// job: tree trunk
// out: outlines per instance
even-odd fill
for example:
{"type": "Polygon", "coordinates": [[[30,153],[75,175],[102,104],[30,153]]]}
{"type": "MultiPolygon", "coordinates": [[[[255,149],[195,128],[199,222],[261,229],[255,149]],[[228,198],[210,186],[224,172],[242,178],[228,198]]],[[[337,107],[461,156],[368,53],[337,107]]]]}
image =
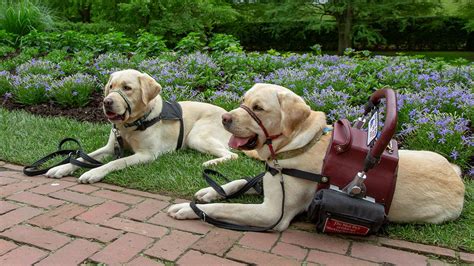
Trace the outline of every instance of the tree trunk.
{"type": "Polygon", "coordinates": [[[90,23],[91,21],[91,4],[89,3],[84,6],[83,6],[79,12],[81,16],[81,19],[83,23],[90,23]]]}
{"type": "Polygon", "coordinates": [[[346,8],[343,12],[343,13],[337,16],[336,17],[336,21],[338,29],[338,55],[343,55],[346,48],[351,48],[352,46],[352,37],[353,15],[353,9],[349,1],[346,8]]]}

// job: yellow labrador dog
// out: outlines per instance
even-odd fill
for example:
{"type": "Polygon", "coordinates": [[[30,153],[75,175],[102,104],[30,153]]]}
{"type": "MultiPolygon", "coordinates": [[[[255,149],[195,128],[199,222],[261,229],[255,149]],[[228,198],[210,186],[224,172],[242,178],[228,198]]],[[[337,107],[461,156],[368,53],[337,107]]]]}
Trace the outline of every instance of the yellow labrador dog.
{"type": "MultiPolygon", "coordinates": [[[[435,152],[402,150],[399,153],[399,166],[396,188],[388,217],[391,222],[438,223],[455,219],[459,216],[463,207],[464,187],[458,167],[450,164],[445,158],[435,152]]],[[[269,135],[279,136],[273,140],[273,147],[277,153],[294,150],[303,147],[318,135],[322,136],[320,140],[304,153],[292,158],[279,160],[280,167],[296,169],[321,174],[323,160],[332,134],[322,135],[322,131],[327,127],[325,113],[312,111],[302,98],[284,87],[268,84],[255,84],[244,96],[243,105],[249,107],[262,122],[269,135]]],[[[263,179],[264,193],[264,201],[260,204],[240,204],[228,203],[198,204],[196,205],[210,217],[241,225],[266,227],[276,222],[281,214],[282,190],[280,186],[280,177],[266,173],[263,179]]],[[[265,143],[265,135],[262,129],[246,110],[241,107],[231,111],[222,117],[227,130],[233,134],[229,144],[240,149],[255,149],[261,158],[269,158],[270,154],[269,148],[265,143]]],[[[280,231],[285,230],[295,215],[305,211],[311,202],[316,190],[316,183],[287,175],[283,175],[286,194],[284,205],[284,217],[273,229],[280,231]]],[[[198,218],[187,202],[171,206],[168,211],[169,215],[177,219],[194,219],[198,218]]],[[[204,188],[194,195],[201,201],[208,202],[220,197],[212,188],[204,188]]],[[[246,184],[246,180],[235,180],[223,186],[226,193],[230,194],[246,184]]],[[[271,159],[266,160],[271,167],[275,167],[271,159]]]]}
{"type": "MultiPolygon", "coordinates": [[[[89,170],[79,177],[79,183],[93,183],[99,181],[110,172],[140,163],[145,163],[156,159],[159,155],[176,149],[180,130],[180,123],[176,120],[160,120],[144,130],[136,130],[138,126],[129,126],[141,118],[144,122],[151,121],[159,116],[165,103],[159,94],[162,87],[150,76],[135,70],[124,70],[113,73],[105,87],[104,112],[108,118],[115,126],[123,139],[125,147],[130,149],[135,153],[130,156],[111,161],[102,166],[89,170]]],[[[221,117],[226,111],[219,107],[204,103],[186,101],[178,103],[182,108],[184,130],[183,135],[182,148],[188,147],[204,153],[208,153],[220,157],[203,163],[203,165],[215,164],[231,159],[237,158],[236,154],[229,151],[227,141],[231,134],[225,130],[220,121],[221,117]]],[[[113,155],[116,142],[116,137],[112,129],[107,145],[93,152],[89,156],[99,161],[107,155],[113,155]]],[[[50,169],[45,176],[58,178],[70,174],[78,168],[70,163],[50,169]]]]}

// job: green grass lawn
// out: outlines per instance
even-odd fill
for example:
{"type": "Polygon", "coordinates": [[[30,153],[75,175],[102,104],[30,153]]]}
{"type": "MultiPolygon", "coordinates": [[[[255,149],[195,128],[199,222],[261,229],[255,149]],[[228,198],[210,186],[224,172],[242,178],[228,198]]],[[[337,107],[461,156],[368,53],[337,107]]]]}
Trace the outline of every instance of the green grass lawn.
{"type": "MultiPolygon", "coordinates": [[[[73,137],[80,140],[85,150],[89,152],[103,146],[106,142],[110,128],[109,124],[96,124],[80,122],[65,118],[47,118],[32,115],[22,111],[10,111],[0,108],[0,160],[21,164],[30,164],[45,155],[56,150],[58,142],[65,137],[73,137]]],[[[105,178],[103,182],[141,190],[160,193],[176,197],[191,199],[193,194],[199,189],[207,186],[202,177],[202,162],[213,158],[208,155],[204,155],[191,150],[179,150],[162,156],[152,163],[133,167],[112,173],[105,178]]],[[[389,237],[429,244],[433,244],[474,253],[474,181],[466,181],[466,201],[461,218],[456,221],[439,225],[389,225],[386,233],[389,237]]],[[[239,159],[221,164],[214,168],[233,179],[257,174],[263,170],[263,163],[248,158],[241,153],[239,159]]],[[[256,202],[260,200],[255,197],[245,197],[239,202],[256,202]]],[[[75,174],[79,176],[82,170],[75,174]]]]}

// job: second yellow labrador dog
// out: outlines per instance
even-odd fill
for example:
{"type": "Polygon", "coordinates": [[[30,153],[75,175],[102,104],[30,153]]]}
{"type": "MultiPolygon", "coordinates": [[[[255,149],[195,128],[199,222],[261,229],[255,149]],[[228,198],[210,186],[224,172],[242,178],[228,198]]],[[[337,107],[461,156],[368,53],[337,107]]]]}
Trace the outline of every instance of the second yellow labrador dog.
{"type": "MultiPolygon", "coordinates": [[[[160,120],[144,130],[138,130],[135,121],[142,119],[145,124],[160,116],[165,103],[159,94],[162,87],[150,76],[135,70],[124,70],[113,73],[105,87],[104,112],[110,121],[114,123],[124,142],[124,146],[132,150],[134,154],[130,156],[111,161],[99,167],[90,170],[79,176],[79,182],[86,183],[93,183],[99,181],[110,172],[140,163],[145,163],[156,159],[159,155],[176,149],[180,133],[180,123],[176,120],[160,120]]],[[[219,157],[206,162],[202,165],[216,164],[231,159],[237,158],[237,154],[231,152],[228,147],[227,142],[231,134],[225,130],[220,121],[221,117],[226,111],[219,107],[205,103],[185,101],[179,103],[182,110],[183,124],[184,128],[182,144],[182,148],[188,147],[204,153],[208,153],[219,157]]],[[[108,155],[113,155],[116,142],[116,137],[112,129],[107,145],[89,154],[93,159],[100,160],[108,155]]],[[[58,178],[70,174],[79,167],[71,164],[66,164],[50,169],[45,176],[58,178]]]]}
{"type": "MultiPolygon", "coordinates": [[[[458,167],[450,164],[445,158],[435,152],[400,150],[397,184],[388,218],[391,222],[422,223],[438,223],[456,219],[460,214],[463,207],[464,193],[465,188],[458,167]]],[[[277,153],[294,150],[305,146],[317,136],[323,135],[320,140],[304,153],[292,158],[278,160],[281,167],[297,169],[320,174],[325,154],[332,134],[322,135],[322,130],[328,126],[324,112],[312,111],[302,98],[284,87],[268,84],[256,84],[245,94],[243,102],[261,120],[269,135],[280,136],[273,140],[273,147],[277,153]]],[[[209,204],[197,204],[197,207],[213,218],[241,225],[266,227],[275,223],[281,215],[282,190],[280,186],[280,177],[266,173],[263,179],[264,193],[264,201],[260,204],[217,203],[209,204]]],[[[265,143],[265,134],[262,129],[246,110],[238,108],[222,116],[227,130],[233,134],[229,142],[230,146],[241,149],[256,149],[260,158],[270,158],[270,151],[265,143]]],[[[274,229],[280,231],[285,230],[296,215],[306,210],[312,200],[316,190],[316,183],[287,175],[283,175],[286,194],[284,205],[284,216],[274,229]]],[[[177,219],[194,219],[198,218],[187,202],[171,206],[168,210],[168,214],[177,219]]],[[[221,197],[211,188],[205,188],[194,194],[200,201],[208,202],[221,197]]],[[[223,186],[226,195],[236,191],[245,184],[246,180],[235,180],[223,186]]],[[[275,167],[271,159],[266,160],[271,167],[275,167]]]]}

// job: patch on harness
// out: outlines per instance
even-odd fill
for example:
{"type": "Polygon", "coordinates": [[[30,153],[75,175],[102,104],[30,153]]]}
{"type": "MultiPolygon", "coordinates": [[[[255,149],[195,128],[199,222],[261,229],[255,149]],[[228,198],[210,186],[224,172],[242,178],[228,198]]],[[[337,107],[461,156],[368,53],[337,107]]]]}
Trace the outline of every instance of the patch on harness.
{"type": "Polygon", "coordinates": [[[328,233],[342,233],[358,235],[366,235],[369,233],[370,229],[368,227],[356,224],[349,223],[329,217],[328,216],[325,223],[323,228],[323,232],[328,233]]]}

